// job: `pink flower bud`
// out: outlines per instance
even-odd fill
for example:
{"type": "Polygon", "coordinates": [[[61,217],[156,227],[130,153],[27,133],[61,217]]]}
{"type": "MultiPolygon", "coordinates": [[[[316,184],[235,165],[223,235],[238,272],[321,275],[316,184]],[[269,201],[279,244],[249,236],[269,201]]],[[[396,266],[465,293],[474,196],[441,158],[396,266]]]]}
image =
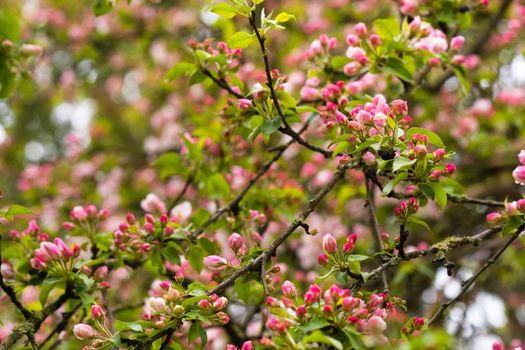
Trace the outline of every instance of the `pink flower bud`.
{"type": "Polygon", "coordinates": [[[417,158],[419,159],[423,158],[427,155],[428,151],[425,145],[421,144],[419,144],[414,147],[414,152],[417,158]]]}
{"type": "Polygon", "coordinates": [[[109,271],[108,267],[104,265],[105,266],[101,266],[95,271],[94,276],[95,277],[98,279],[105,279],[107,276],[109,271]]]}
{"type": "Polygon", "coordinates": [[[237,252],[244,244],[244,240],[242,236],[237,233],[232,233],[228,239],[228,244],[231,249],[237,252]]]}
{"type": "Polygon", "coordinates": [[[319,255],[317,261],[318,259],[318,263],[322,266],[326,265],[328,262],[329,258],[327,254],[322,253],[322,254],[319,255]]]}
{"type": "Polygon", "coordinates": [[[301,318],[305,316],[307,314],[307,310],[306,306],[302,305],[298,307],[297,306],[296,313],[297,317],[301,318]]]}
{"type": "Polygon", "coordinates": [[[73,332],[74,334],[78,339],[83,340],[91,339],[95,337],[95,333],[94,329],[90,326],[86,324],[81,324],[74,325],[73,332]]]}
{"type": "Polygon", "coordinates": [[[151,309],[154,313],[161,314],[166,310],[166,303],[165,299],[158,297],[152,297],[147,300],[151,309]]]}
{"type": "Polygon", "coordinates": [[[373,315],[366,323],[365,328],[365,329],[368,334],[377,334],[381,333],[386,330],[387,326],[385,322],[381,317],[373,315]]]}
{"type": "Polygon", "coordinates": [[[104,220],[108,218],[110,214],[108,210],[106,209],[102,209],[98,212],[98,216],[99,220],[104,220]]]}
{"type": "Polygon", "coordinates": [[[445,166],[444,170],[443,170],[446,175],[452,175],[456,170],[456,166],[454,164],[450,163],[445,166]]]}
{"type": "Polygon", "coordinates": [[[91,314],[93,318],[98,319],[103,319],[105,316],[105,314],[103,310],[98,304],[94,304],[91,308],[91,314]]]}
{"type": "Polygon", "coordinates": [[[367,29],[366,24],[365,24],[361,22],[354,26],[354,30],[356,34],[360,37],[363,37],[367,35],[367,29]]]}
{"type": "Polygon", "coordinates": [[[213,303],[213,308],[216,310],[222,310],[226,307],[228,303],[228,299],[224,297],[220,297],[215,301],[213,303]]]}
{"type": "Polygon", "coordinates": [[[143,228],[147,233],[151,234],[155,233],[155,228],[154,224],[150,223],[151,222],[147,222],[143,225],[143,228]]]}
{"type": "Polygon", "coordinates": [[[498,341],[497,341],[492,344],[492,350],[505,350],[504,345],[502,342],[498,341]]]}
{"type": "Polygon", "coordinates": [[[519,165],[521,166],[516,167],[512,174],[516,184],[523,185],[525,185],[525,165],[519,165]]]}
{"type": "Polygon", "coordinates": [[[42,242],[40,246],[41,250],[46,252],[50,258],[52,260],[56,260],[61,259],[62,255],[59,249],[55,244],[48,242],[42,242]]]}
{"type": "Polygon", "coordinates": [[[197,304],[200,309],[206,310],[211,309],[211,305],[209,301],[206,299],[201,299],[197,304]]]}
{"type": "Polygon", "coordinates": [[[373,46],[377,46],[381,44],[381,40],[378,34],[373,34],[369,36],[370,42],[373,46]]]}
{"type": "Polygon", "coordinates": [[[325,234],[322,240],[322,247],[324,252],[327,253],[332,253],[336,251],[337,249],[337,242],[335,238],[329,233],[325,234]]]}
{"type": "Polygon", "coordinates": [[[219,312],[218,314],[217,312],[217,317],[220,323],[220,324],[224,325],[230,322],[230,318],[227,314],[223,312],[219,312]]]}
{"type": "Polygon", "coordinates": [[[242,345],[241,350],[254,350],[254,345],[253,347],[252,341],[245,341],[242,345]]]}
{"type": "Polygon", "coordinates": [[[494,225],[499,224],[503,219],[502,215],[500,213],[496,212],[493,212],[486,215],[486,219],[489,224],[494,225]]]}
{"type": "Polygon", "coordinates": [[[391,102],[391,107],[394,114],[403,116],[407,114],[408,112],[408,105],[406,101],[398,99],[395,100],[391,102]]]}
{"type": "Polygon", "coordinates": [[[281,288],[282,291],[285,296],[293,298],[294,297],[297,295],[297,290],[294,284],[288,280],[284,282],[281,288]]]}
{"type": "Polygon", "coordinates": [[[69,222],[63,222],[62,227],[67,230],[71,230],[75,229],[75,225],[73,223],[69,222]]]}
{"type": "Polygon", "coordinates": [[[359,37],[353,34],[349,34],[346,39],[346,43],[350,46],[356,46],[358,45],[360,40],[359,37]]]}
{"type": "Polygon", "coordinates": [[[352,61],[345,65],[343,69],[344,73],[349,76],[352,76],[358,73],[361,68],[361,64],[358,62],[352,61]]]}
{"type": "Polygon", "coordinates": [[[237,100],[237,107],[242,110],[245,111],[249,110],[252,104],[251,100],[242,98],[244,99],[241,99],[237,100]]]}
{"type": "Polygon", "coordinates": [[[375,155],[372,152],[368,151],[363,155],[363,160],[366,165],[370,167],[374,166],[377,164],[377,160],[375,155]]]}
{"type": "Polygon", "coordinates": [[[462,47],[465,41],[465,38],[462,36],[456,36],[451,39],[451,49],[454,51],[459,51],[462,47]]]}
{"type": "Polygon", "coordinates": [[[434,161],[438,162],[438,161],[442,160],[446,153],[445,149],[441,148],[440,148],[433,152],[433,155],[434,161]]]}
{"type": "Polygon", "coordinates": [[[368,302],[368,304],[369,308],[374,309],[378,307],[383,303],[384,299],[383,297],[377,294],[372,294],[369,299],[368,302]]]}
{"type": "Polygon", "coordinates": [[[522,149],[518,155],[518,158],[519,162],[523,165],[525,165],[525,148],[523,151],[522,149]]]}
{"type": "Polygon", "coordinates": [[[71,210],[70,215],[71,219],[74,220],[81,221],[86,220],[88,215],[84,208],[81,206],[76,206],[71,210]]]}
{"type": "Polygon", "coordinates": [[[47,265],[43,259],[36,257],[34,259],[33,257],[30,261],[32,267],[38,270],[41,270],[47,268],[47,265]]]}
{"type": "Polygon", "coordinates": [[[133,225],[134,224],[136,220],[134,215],[130,212],[128,212],[126,216],[126,220],[129,225],[133,225]]]}
{"type": "Polygon", "coordinates": [[[227,266],[227,261],[225,258],[215,255],[209,255],[211,256],[206,256],[204,259],[204,264],[208,267],[216,268],[225,266],[226,264],[227,266]]]}

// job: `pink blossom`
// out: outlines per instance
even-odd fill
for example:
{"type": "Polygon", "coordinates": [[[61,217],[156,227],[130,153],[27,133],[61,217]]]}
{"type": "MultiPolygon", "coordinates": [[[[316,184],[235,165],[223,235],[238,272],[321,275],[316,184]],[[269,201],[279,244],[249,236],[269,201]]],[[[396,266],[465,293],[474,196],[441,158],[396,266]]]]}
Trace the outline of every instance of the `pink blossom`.
{"type": "Polygon", "coordinates": [[[95,337],[95,333],[94,329],[90,326],[89,325],[80,323],[80,324],[75,325],[73,329],[73,332],[76,337],[81,340],[91,339],[95,337]]]}
{"type": "Polygon", "coordinates": [[[525,185],[525,165],[521,165],[515,168],[515,169],[512,173],[513,176],[516,184],[523,185],[521,186],[525,185]]]}
{"type": "Polygon", "coordinates": [[[335,238],[329,233],[328,233],[323,236],[322,245],[323,251],[326,253],[332,253],[336,251],[337,249],[337,243],[335,238]]]}

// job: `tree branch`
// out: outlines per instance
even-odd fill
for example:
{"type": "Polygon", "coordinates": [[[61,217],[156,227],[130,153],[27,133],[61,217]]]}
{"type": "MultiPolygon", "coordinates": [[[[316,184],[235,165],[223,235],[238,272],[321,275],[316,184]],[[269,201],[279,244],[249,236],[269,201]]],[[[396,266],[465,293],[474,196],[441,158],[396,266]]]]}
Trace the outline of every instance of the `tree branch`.
{"type": "Polygon", "coordinates": [[[432,316],[429,321],[429,325],[436,321],[446,310],[460,299],[468,290],[472,285],[479,277],[486,270],[497,261],[497,260],[510,246],[520,235],[525,228],[523,223],[515,232],[505,244],[502,248],[501,248],[472,276],[468,279],[462,283],[462,287],[461,290],[456,297],[441,305],[441,306],[432,316]]]}
{"type": "MultiPolygon", "coordinates": [[[[384,251],[384,245],[381,236],[380,227],[376,212],[375,205],[373,182],[367,176],[365,183],[367,195],[367,205],[369,210],[370,220],[372,228],[374,240],[376,245],[376,251],[380,252],[384,251]]],[[[384,292],[389,292],[390,288],[389,288],[387,276],[386,271],[382,271],[382,279],[384,290],[384,292]]],[[[376,260],[380,263],[382,262],[381,258],[377,256],[376,260]]]]}

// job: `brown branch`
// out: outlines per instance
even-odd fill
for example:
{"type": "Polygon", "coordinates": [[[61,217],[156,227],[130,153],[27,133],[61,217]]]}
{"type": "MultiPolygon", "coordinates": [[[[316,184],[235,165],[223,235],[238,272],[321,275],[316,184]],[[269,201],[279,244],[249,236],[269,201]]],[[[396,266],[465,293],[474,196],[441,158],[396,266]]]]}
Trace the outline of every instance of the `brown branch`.
{"type": "Polygon", "coordinates": [[[174,199],[169,207],[168,212],[169,213],[179,202],[184,196],[192,183],[194,178],[194,173],[192,172],[193,173],[189,175],[183,187],[183,188],[179,193],[174,199]]]}
{"type": "MultiPolygon", "coordinates": [[[[484,241],[493,237],[497,233],[501,231],[502,227],[501,226],[497,226],[485,230],[475,235],[461,237],[453,236],[445,238],[443,241],[433,244],[430,248],[423,250],[419,250],[408,253],[406,253],[405,259],[403,259],[399,256],[394,257],[380,265],[369,273],[367,280],[371,280],[375,279],[386,270],[392,267],[399,265],[403,260],[410,260],[426,256],[436,255],[441,252],[446,253],[456,248],[468,245],[477,245],[484,241]]],[[[361,288],[365,283],[362,281],[357,281],[352,287],[352,291],[355,292],[361,288]]]]}
{"type": "Polygon", "coordinates": [[[233,90],[233,88],[228,84],[224,78],[218,78],[208,69],[204,67],[200,67],[203,74],[207,76],[220,87],[225,90],[232,95],[238,98],[244,98],[246,97],[241,94],[240,94],[233,90]]]}
{"type": "Polygon", "coordinates": [[[243,267],[235,271],[234,273],[208,292],[209,295],[213,294],[217,294],[223,291],[230,286],[240,277],[249,272],[255,271],[259,268],[262,261],[266,260],[275,255],[278,247],[287,240],[287,239],[306,219],[314,210],[327,193],[328,193],[333,189],[337,182],[343,178],[346,172],[351,167],[348,165],[340,165],[336,171],[331,181],[316,194],[313,198],[308,201],[306,206],[298,216],[288,227],[285,232],[284,232],[275,239],[267,249],[262,252],[259,256],[243,267]]]}
{"type": "MultiPolygon", "coordinates": [[[[504,207],[505,203],[503,202],[489,199],[475,198],[465,195],[457,195],[447,194],[447,199],[451,202],[461,204],[477,204],[486,206],[497,207],[504,207]]],[[[405,194],[391,191],[386,197],[401,199],[406,198],[405,194]]]]}
{"type": "MultiPolygon", "coordinates": [[[[372,181],[367,177],[365,183],[367,195],[367,206],[368,206],[373,235],[376,246],[376,251],[380,252],[384,251],[384,245],[381,239],[381,235],[379,222],[377,216],[375,205],[374,192],[374,185],[372,181]]],[[[386,293],[390,290],[386,273],[386,271],[382,271],[382,279],[384,290],[386,293]]],[[[382,261],[380,257],[376,257],[377,260],[380,264],[382,261]]]]}
{"type": "Polygon", "coordinates": [[[497,260],[510,246],[520,235],[525,228],[525,224],[522,224],[515,232],[505,244],[502,248],[501,248],[488,260],[485,263],[475,274],[468,279],[462,283],[462,287],[460,291],[457,296],[443,304],[441,306],[432,316],[429,321],[429,325],[436,321],[446,310],[460,299],[468,290],[472,285],[480,276],[484,272],[497,261],[497,260]]]}

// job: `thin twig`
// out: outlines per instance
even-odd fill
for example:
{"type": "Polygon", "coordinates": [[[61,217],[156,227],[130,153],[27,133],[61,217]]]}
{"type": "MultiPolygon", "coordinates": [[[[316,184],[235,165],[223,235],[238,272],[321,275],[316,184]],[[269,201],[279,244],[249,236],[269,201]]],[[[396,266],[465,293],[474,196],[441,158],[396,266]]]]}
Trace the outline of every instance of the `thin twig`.
{"type": "Polygon", "coordinates": [[[187,179],[182,189],[179,193],[174,199],[169,207],[168,213],[169,211],[170,213],[173,209],[185,195],[190,186],[193,181],[194,175],[193,171],[187,178],[187,179]]]}
{"type": "MultiPolygon", "coordinates": [[[[374,190],[374,185],[372,181],[367,177],[365,182],[367,195],[367,201],[372,228],[374,240],[376,245],[376,251],[380,252],[384,251],[384,245],[381,236],[380,227],[375,207],[374,190]]],[[[390,288],[389,287],[386,271],[382,271],[382,281],[385,293],[389,292],[390,288]]],[[[377,260],[380,264],[382,261],[380,257],[376,257],[377,260]]]]}
{"type": "Polygon", "coordinates": [[[462,283],[462,287],[460,292],[452,299],[441,305],[441,306],[433,315],[429,320],[429,325],[436,321],[446,310],[460,299],[468,290],[472,285],[480,276],[486,270],[497,261],[497,260],[510,246],[520,235],[525,228],[525,225],[521,225],[515,232],[502,248],[501,248],[472,276],[468,279],[462,283]]]}

